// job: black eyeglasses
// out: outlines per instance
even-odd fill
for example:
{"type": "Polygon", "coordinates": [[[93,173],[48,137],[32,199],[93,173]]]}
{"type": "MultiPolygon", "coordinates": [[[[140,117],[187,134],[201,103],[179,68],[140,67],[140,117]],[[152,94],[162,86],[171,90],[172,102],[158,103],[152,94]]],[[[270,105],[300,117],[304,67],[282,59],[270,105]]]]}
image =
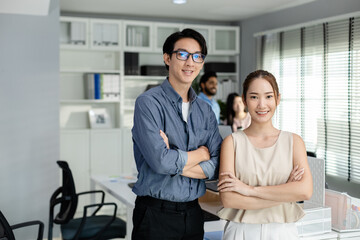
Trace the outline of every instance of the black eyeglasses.
{"type": "Polygon", "coordinates": [[[190,53],[184,50],[176,50],[178,51],[174,51],[171,53],[176,53],[176,57],[178,60],[185,61],[190,57],[190,55],[192,56],[192,60],[197,63],[203,63],[205,59],[206,56],[204,54],[200,53],[190,53]]]}

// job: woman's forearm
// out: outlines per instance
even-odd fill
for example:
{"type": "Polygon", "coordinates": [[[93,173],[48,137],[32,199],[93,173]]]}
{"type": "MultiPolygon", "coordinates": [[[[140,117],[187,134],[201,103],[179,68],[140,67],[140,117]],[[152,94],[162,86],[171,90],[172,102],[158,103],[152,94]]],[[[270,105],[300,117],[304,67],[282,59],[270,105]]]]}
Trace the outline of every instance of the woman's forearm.
{"type": "Polygon", "coordinates": [[[260,198],[266,200],[277,201],[290,202],[306,200],[310,200],[312,193],[312,184],[305,180],[301,181],[291,182],[279,185],[271,186],[262,186],[252,187],[249,194],[250,196],[260,198]]]}
{"type": "Polygon", "coordinates": [[[261,209],[273,207],[281,204],[284,202],[278,201],[274,201],[261,199],[256,197],[247,197],[235,192],[223,192],[225,193],[220,193],[221,202],[225,208],[229,208],[240,209],[248,210],[261,209]]]}

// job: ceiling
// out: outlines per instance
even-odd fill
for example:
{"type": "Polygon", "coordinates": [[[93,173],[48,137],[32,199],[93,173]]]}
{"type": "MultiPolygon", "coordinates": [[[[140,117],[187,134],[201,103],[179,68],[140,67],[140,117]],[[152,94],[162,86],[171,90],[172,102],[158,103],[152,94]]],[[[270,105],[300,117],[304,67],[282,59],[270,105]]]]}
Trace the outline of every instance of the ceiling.
{"type": "Polygon", "coordinates": [[[11,0],[0,0],[0,13],[13,14],[18,14],[35,15],[46,16],[48,13],[50,4],[50,0],[19,0],[15,1],[11,0]]]}
{"type": "Polygon", "coordinates": [[[97,14],[120,15],[133,16],[182,19],[195,20],[222,21],[237,21],[275,11],[304,4],[316,0],[187,0],[187,3],[182,5],[173,4],[171,0],[60,0],[60,8],[62,12],[72,12],[97,14]]]}

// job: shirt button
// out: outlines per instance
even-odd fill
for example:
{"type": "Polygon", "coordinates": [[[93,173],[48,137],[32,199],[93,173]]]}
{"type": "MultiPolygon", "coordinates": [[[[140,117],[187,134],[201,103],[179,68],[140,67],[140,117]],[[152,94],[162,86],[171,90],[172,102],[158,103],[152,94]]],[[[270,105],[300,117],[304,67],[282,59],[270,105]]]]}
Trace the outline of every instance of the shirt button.
{"type": "Polygon", "coordinates": [[[190,187],[190,191],[191,190],[194,188],[190,187]]]}

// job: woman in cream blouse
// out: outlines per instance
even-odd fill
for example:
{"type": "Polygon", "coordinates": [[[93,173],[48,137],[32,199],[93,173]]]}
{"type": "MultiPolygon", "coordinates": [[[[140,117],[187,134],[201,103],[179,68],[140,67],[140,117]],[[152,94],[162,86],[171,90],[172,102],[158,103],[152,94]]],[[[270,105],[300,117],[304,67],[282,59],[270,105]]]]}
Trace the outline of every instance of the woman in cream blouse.
{"type": "Polygon", "coordinates": [[[280,96],[275,77],[270,73],[262,70],[258,70],[249,74],[243,84],[243,99],[252,119],[249,127],[243,131],[238,131],[224,139],[221,150],[220,161],[220,171],[218,188],[224,208],[218,212],[219,217],[228,221],[225,228],[223,239],[240,240],[279,240],[284,239],[289,240],[298,239],[297,229],[294,223],[304,215],[303,209],[295,202],[310,199],[312,192],[312,178],[307,159],[305,146],[301,137],[295,134],[277,129],[272,125],[272,118],[280,101],[280,96]]]}

